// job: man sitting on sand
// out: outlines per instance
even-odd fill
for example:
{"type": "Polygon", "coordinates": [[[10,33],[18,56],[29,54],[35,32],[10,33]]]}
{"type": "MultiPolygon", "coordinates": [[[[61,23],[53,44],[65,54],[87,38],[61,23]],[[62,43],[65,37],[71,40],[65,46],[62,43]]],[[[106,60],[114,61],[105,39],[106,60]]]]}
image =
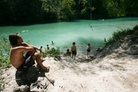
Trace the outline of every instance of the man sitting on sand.
{"type": "Polygon", "coordinates": [[[51,67],[46,67],[41,63],[45,60],[42,60],[40,57],[40,53],[37,53],[37,49],[38,50],[41,52],[43,52],[39,50],[41,49],[39,49],[35,46],[33,46],[27,43],[23,42],[23,39],[22,38],[19,34],[15,33],[17,34],[13,34],[9,35],[9,40],[12,47],[11,46],[10,53],[10,61],[11,63],[17,70],[22,71],[26,70],[27,69],[33,65],[34,64],[35,64],[34,60],[36,60],[37,63],[41,70],[46,71],[44,72],[49,72],[49,68],[51,67]]]}

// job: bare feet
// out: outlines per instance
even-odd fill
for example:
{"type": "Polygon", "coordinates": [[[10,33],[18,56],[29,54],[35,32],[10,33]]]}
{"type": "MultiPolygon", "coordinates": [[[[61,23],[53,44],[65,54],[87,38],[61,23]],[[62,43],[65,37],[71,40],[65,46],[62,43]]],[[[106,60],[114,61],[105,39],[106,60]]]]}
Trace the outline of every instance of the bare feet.
{"type": "Polygon", "coordinates": [[[43,69],[42,70],[46,72],[49,72],[50,71],[50,67],[48,67],[50,66],[46,67],[43,69]]]}
{"type": "Polygon", "coordinates": [[[46,61],[46,58],[40,59],[42,60],[42,62],[46,61]]]}
{"type": "Polygon", "coordinates": [[[47,67],[42,67],[44,68],[39,67],[40,71],[49,72],[50,71],[50,67],[49,66],[47,67]]]}

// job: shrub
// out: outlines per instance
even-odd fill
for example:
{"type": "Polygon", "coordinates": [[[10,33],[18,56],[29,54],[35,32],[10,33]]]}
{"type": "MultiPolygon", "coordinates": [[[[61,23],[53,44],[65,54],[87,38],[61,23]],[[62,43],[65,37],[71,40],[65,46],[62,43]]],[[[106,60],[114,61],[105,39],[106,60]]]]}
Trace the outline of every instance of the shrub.
{"type": "Polygon", "coordinates": [[[60,49],[59,47],[55,48],[54,47],[50,49],[48,50],[49,49],[45,49],[44,53],[44,57],[54,57],[55,61],[56,60],[58,59],[59,61],[60,57],[60,52],[61,54],[60,49]]]}
{"type": "Polygon", "coordinates": [[[136,25],[132,30],[130,29],[126,29],[118,31],[113,33],[113,36],[106,41],[105,44],[104,48],[116,42],[117,41],[121,40],[123,38],[127,35],[133,34],[135,34],[133,33],[138,34],[138,25],[136,25]]]}
{"type": "Polygon", "coordinates": [[[3,34],[0,38],[0,67],[5,67],[10,66],[9,55],[10,48],[10,44],[8,38],[6,34],[3,34]]]}

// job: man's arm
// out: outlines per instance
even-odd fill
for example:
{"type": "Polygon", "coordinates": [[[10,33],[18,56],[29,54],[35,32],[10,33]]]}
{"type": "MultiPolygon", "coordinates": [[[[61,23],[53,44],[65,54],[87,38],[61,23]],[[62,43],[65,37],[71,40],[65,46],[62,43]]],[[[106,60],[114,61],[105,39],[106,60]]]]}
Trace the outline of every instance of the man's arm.
{"type": "Polygon", "coordinates": [[[23,42],[22,45],[23,46],[29,47],[33,47],[35,49],[40,51],[41,50],[37,47],[29,44],[25,42],[23,42]]]}
{"type": "Polygon", "coordinates": [[[35,51],[37,50],[41,52],[39,53],[43,53],[43,52],[41,48],[40,49],[37,47],[29,44],[25,42],[22,42],[22,46],[31,47],[32,47],[36,50],[35,51]]]}
{"type": "Polygon", "coordinates": [[[25,42],[22,42],[22,46],[29,46],[27,47],[33,46],[25,42]]]}
{"type": "Polygon", "coordinates": [[[18,50],[20,52],[24,52],[31,51],[36,52],[36,49],[34,47],[28,46],[30,47],[23,46],[19,46],[12,49],[14,50],[18,50]]]}

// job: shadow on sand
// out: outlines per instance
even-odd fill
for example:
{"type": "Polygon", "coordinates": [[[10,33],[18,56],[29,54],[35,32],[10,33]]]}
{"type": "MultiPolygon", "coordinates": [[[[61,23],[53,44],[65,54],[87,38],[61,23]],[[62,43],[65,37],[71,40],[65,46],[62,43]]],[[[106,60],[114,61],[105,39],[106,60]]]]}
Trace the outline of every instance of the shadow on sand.
{"type": "Polygon", "coordinates": [[[24,85],[30,86],[32,82],[33,83],[36,82],[39,76],[40,77],[44,77],[45,76],[45,72],[39,71],[39,69],[37,67],[33,66],[30,68],[28,68],[30,69],[24,72],[20,71],[16,71],[15,77],[16,79],[16,81],[19,86],[24,85]]]}

